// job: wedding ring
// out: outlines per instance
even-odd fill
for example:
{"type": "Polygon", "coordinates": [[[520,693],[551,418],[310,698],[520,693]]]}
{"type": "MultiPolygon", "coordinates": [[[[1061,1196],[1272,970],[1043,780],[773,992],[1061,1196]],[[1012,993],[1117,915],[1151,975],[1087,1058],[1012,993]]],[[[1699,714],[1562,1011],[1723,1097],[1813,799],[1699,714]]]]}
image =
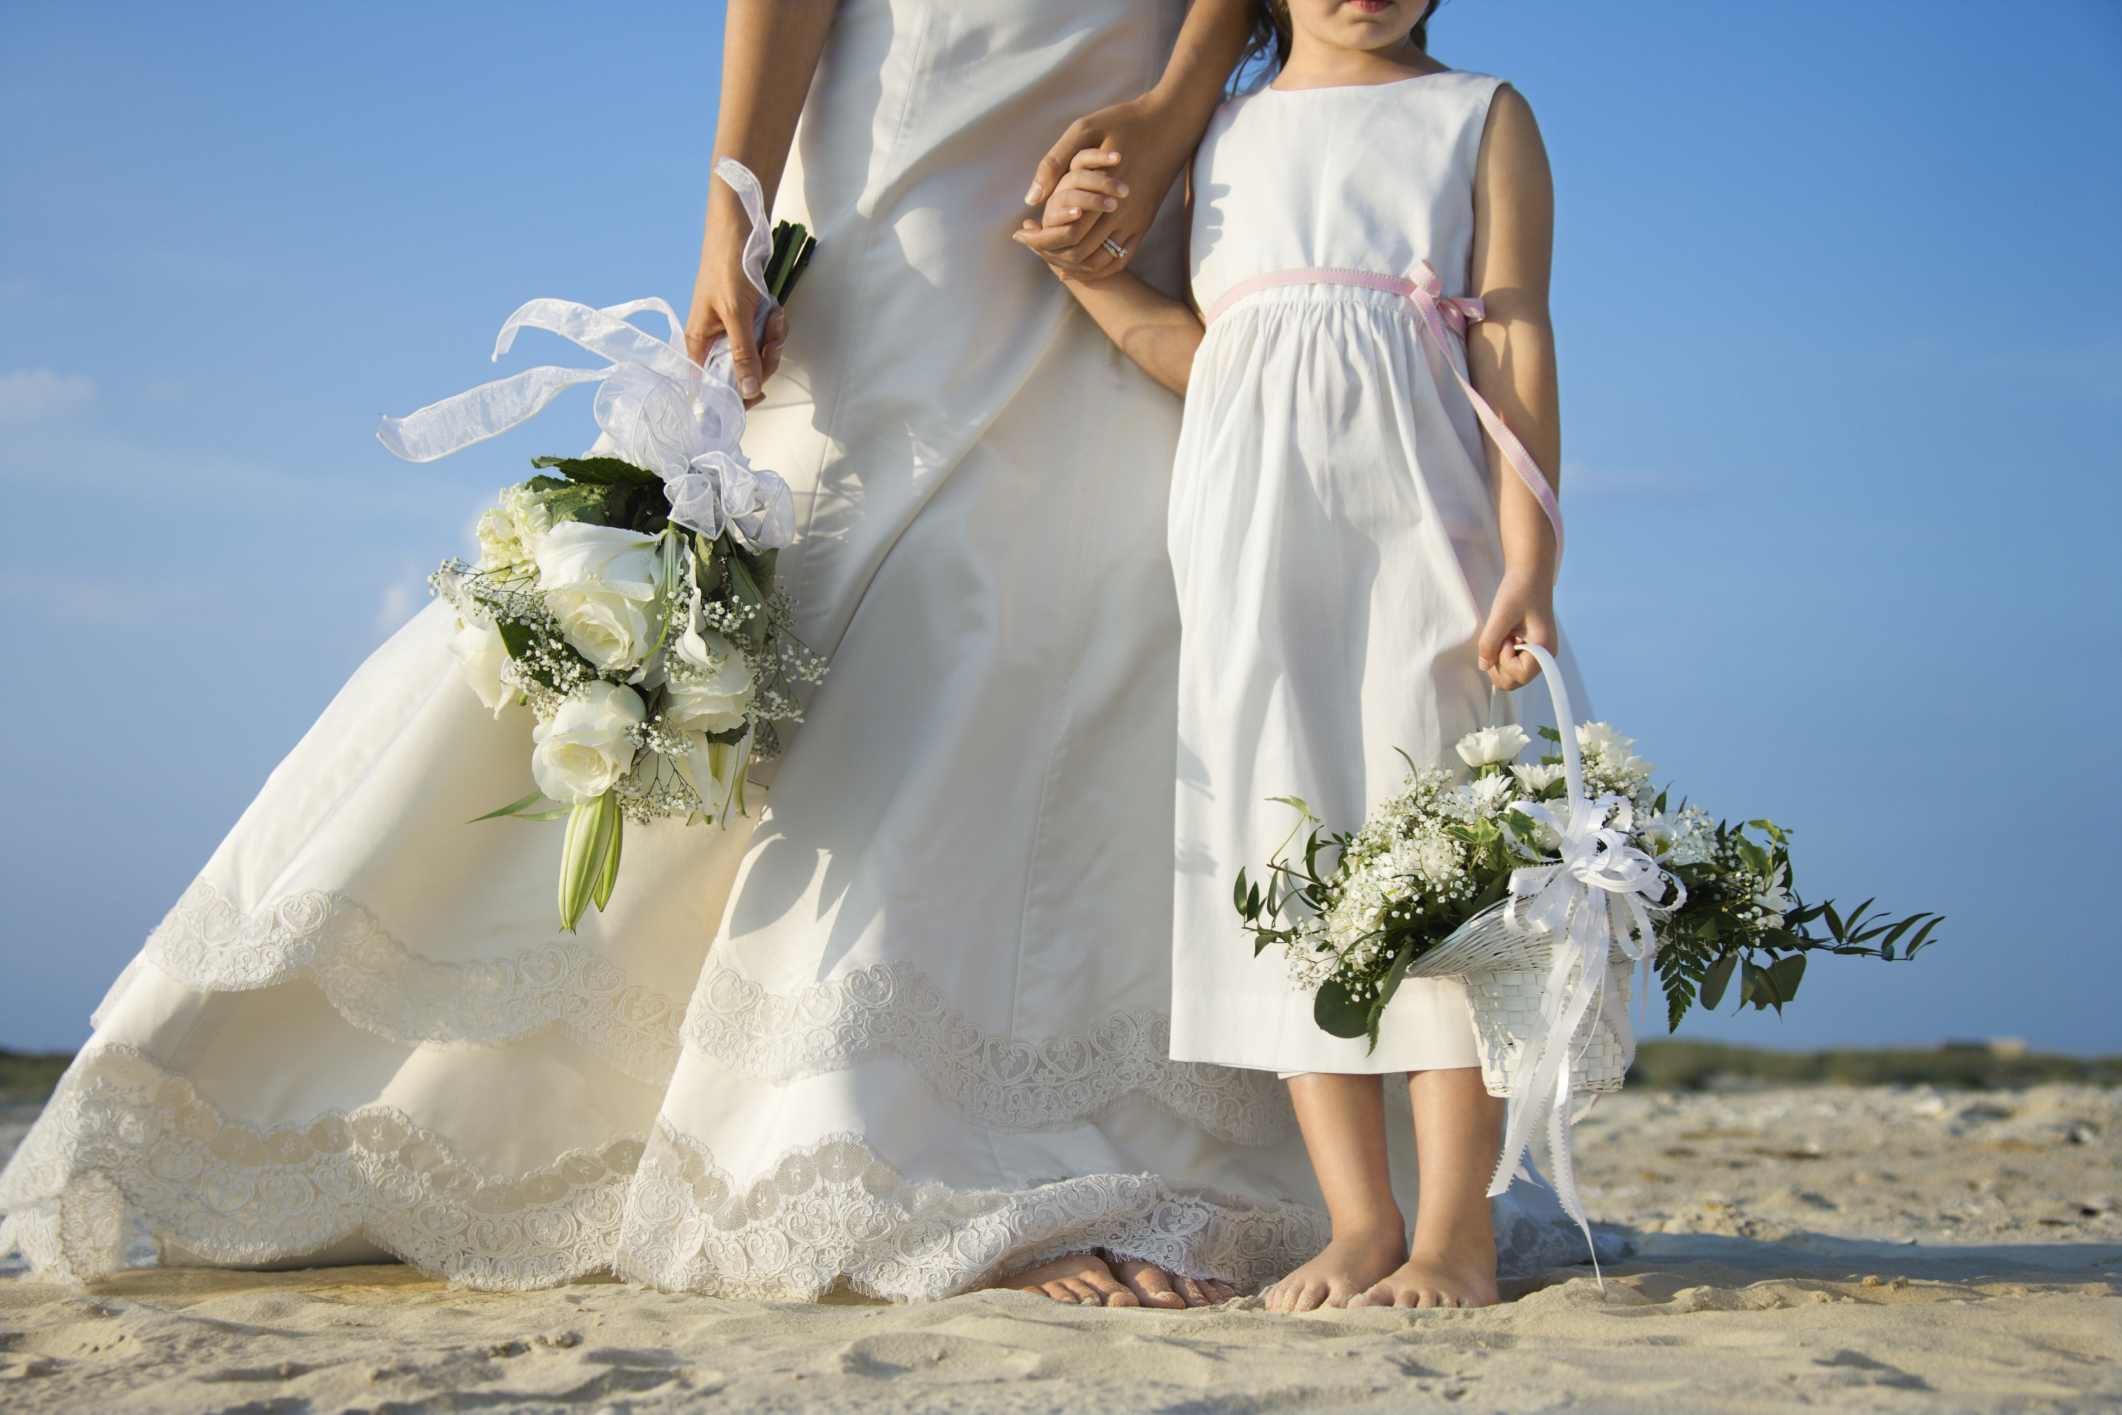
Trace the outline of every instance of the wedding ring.
{"type": "Polygon", "coordinates": [[[1117,259],[1125,260],[1129,255],[1129,251],[1110,238],[1105,238],[1101,243],[1103,249],[1117,259]]]}

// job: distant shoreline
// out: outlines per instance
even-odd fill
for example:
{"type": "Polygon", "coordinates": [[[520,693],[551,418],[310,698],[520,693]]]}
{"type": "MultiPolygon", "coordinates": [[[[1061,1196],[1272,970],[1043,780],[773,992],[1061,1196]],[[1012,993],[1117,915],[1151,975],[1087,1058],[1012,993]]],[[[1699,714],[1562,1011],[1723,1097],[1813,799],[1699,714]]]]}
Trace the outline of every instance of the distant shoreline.
{"type": "MultiPolygon", "coordinates": [[[[2122,1056],[2089,1057],[1990,1050],[1977,1046],[1950,1045],[1932,1049],[1834,1049],[1815,1051],[1785,1051],[1688,1040],[1663,1039],[1642,1041],[1627,1083],[1630,1089],[1730,1090],[1779,1085],[1929,1085],[1952,1089],[2000,1089],[2048,1083],[2122,1085],[2122,1056]]],[[[73,1056],[63,1052],[22,1053],[0,1047],[0,1105],[20,1106],[40,1103],[47,1098],[73,1056]]]]}

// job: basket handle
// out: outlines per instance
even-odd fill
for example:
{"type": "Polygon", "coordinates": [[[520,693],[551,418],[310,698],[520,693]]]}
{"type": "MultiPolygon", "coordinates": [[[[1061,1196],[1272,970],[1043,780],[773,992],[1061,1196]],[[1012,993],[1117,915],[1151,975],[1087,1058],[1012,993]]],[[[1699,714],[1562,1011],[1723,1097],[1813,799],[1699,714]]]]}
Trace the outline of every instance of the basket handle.
{"type": "Polygon", "coordinates": [[[1576,734],[1572,705],[1557,662],[1547,649],[1535,643],[1527,642],[1517,645],[1520,650],[1533,656],[1540,665],[1550,696],[1560,735],[1569,803],[1573,809],[1584,800],[1584,792],[1581,754],[1576,734]]]}

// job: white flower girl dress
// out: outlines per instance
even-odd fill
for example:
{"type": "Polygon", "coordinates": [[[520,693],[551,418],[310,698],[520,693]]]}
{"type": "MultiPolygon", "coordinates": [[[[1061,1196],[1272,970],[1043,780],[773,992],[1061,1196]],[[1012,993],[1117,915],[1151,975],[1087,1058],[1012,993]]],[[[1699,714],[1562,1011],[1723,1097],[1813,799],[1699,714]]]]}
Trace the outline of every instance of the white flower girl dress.
{"type": "MultiPolygon", "coordinates": [[[[1455,320],[1469,280],[1475,167],[1497,78],[1451,70],[1378,85],[1256,91],[1219,109],[1195,160],[1192,288],[1208,326],[1194,364],[1173,487],[1170,544],[1182,615],[1173,1055],[1282,1072],[1393,1072],[1478,1065],[1464,989],[1458,978],[1409,981],[1385,1010],[1378,1047],[1323,1032],[1278,949],[1257,955],[1231,904],[1232,884],[1241,868],[1257,879],[1296,819],[1275,797],[1299,796],[1330,829],[1353,831],[1403,784],[1408,764],[1458,766],[1451,746],[1492,717],[1491,691],[1473,646],[1504,569],[1495,502],[1459,336],[1425,324],[1425,305],[1455,320]]],[[[1522,696],[1532,722],[1551,719],[1542,688],[1522,696]]]]}

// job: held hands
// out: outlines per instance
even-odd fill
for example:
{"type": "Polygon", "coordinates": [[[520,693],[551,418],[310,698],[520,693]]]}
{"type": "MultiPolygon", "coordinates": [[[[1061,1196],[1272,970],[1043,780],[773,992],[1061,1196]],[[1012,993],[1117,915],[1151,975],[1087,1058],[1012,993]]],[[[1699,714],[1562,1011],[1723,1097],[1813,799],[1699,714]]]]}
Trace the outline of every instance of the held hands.
{"type": "Polygon", "coordinates": [[[1559,648],[1552,605],[1552,585],[1536,574],[1507,569],[1477,641],[1478,662],[1497,689],[1514,690],[1531,682],[1541,671],[1536,659],[1520,647],[1526,643],[1535,643],[1553,653],[1559,648]]]}
{"type": "Polygon", "coordinates": [[[1013,237],[1044,258],[1061,276],[1093,280],[1118,272],[1127,262],[1102,246],[1106,238],[1130,254],[1154,219],[1170,187],[1190,155],[1199,127],[1174,118],[1150,95],[1093,112],[1070,126],[1041,160],[1026,198],[1027,204],[1047,203],[1046,224],[1027,221],[1013,237]],[[1092,152],[1110,159],[1097,164],[1111,185],[1071,187],[1075,199],[1059,200],[1064,180],[1086,169],[1081,160],[1092,152]],[[1072,206],[1079,214],[1057,222],[1059,212],[1072,206]]]}
{"type": "MultiPolygon", "coordinates": [[[[1130,186],[1111,171],[1123,161],[1122,153],[1091,148],[1074,153],[1067,171],[1057,180],[1040,221],[1026,220],[1012,238],[1041,256],[1061,279],[1103,278],[1124,267],[1124,257],[1115,257],[1101,244],[1094,252],[1104,264],[1095,275],[1086,275],[1057,243],[1079,228],[1087,230],[1101,217],[1114,213],[1130,194],[1130,186]]],[[[1112,240],[1131,255],[1132,247],[1123,241],[1112,240]]]]}

